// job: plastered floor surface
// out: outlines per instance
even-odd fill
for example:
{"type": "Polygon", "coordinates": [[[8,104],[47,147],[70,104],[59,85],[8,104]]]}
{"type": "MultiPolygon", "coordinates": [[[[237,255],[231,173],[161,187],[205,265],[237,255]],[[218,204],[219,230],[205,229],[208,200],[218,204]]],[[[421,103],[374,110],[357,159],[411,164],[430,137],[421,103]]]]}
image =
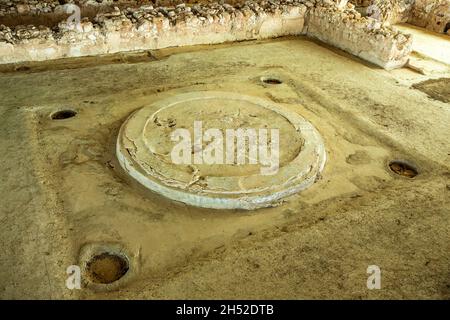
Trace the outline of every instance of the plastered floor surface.
{"type": "Polygon", "coordinates": [[[411,85],[431,79],[450,77],[449,67],[439,68],[439,74],[424,75],[407,68],[388,72],[304,38],[284,38],[272,40],[168,50],[99,58],[88,58],[28,65],[13,72],[9,66],[0,67],[0,145],[1,149],[0,176],[1,205],[0,210],[0,298],[77,299],[118,299],[231,298],[268,299],[349,298],[353,299],[408,298],[450,299],[450,104],[431,98],[411,85]],[[285,199],[278,207],[249,211],[222,211],[196,208],[171,201],[143,189],[124,174],[115,160],[114,147],[120,125],[133,111],[154,101],[177,94],[203,90],[235,92],[268,99],[298,113],[312,123],[323,137],[328,159],[321,178],[307,190],[285,199]],[[104,243],[119,245],[130,258],[129,280],[115,290],[92,290],[84,285],[79,291],[66,288],[67,266],[79,264],[80,248],[104,243]],[[387,164],[394,159],[407,160],[417,167],[420,175],[411,179],[392,174],[387,164]],[[378,265],[381,270],[381,290],[367,290],[368,265],[378,265]],[[48,115],[59,109],[74,109],[78,115],[67,120],[52,120],[48,115]],[[276,76],[283,83],[270,85],[261,83],[261,76],[276,76]]]}

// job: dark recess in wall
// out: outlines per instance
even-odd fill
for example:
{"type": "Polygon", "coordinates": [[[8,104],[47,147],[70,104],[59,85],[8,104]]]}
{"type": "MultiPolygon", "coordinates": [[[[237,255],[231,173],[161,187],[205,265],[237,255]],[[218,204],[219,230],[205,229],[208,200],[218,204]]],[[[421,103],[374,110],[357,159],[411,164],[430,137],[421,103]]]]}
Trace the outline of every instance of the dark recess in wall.
{"type": "Polygon", "coordinates": [[[446,33],[449,29],[450,31],[450,22],[448,22],[445,27],[444,29],[444,33],[446,33]]]}

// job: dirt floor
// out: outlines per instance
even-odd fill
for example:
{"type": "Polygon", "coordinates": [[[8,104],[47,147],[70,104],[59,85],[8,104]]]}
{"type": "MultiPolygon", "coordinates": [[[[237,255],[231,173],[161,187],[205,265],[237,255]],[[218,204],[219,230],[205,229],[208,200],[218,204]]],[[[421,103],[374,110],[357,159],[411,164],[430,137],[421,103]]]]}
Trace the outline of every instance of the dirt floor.
{"type": "MultiPolygon", "coordinates": [[[[0,175],[2,198],[0,232],[1,249],[0,274],[0,298],[127,298],[236,298],[265,299],[349,298],[356,299],[405,298],[450,299],[450,104],[414,88],[414,84],[430,80],[428,76],[406,68],[388,72],[305,38],[298,37],[179,49],[168,49],[145,53],[81,59],[0,68],[0,146],[3,150],[0,175]],[[145,190],[131,180],[119,169],[114,152],[118,129],[131,112],[154,101],[180,93],[210,90],[240,93],[268,99],[302,115],[316,127],[324,139],[328,159],[320,180],[302,193],[290,197],[277,207],[250,211],[224,211],[201,209],[173,202],[145,190]],[[67,266],[84,264],[82,250],[97,246],[115,246],[128,257],[127,277],[119,287],[90,287],[84,273],[82,290],[66,289],[67,266]],[[413,165],[419,174],[413,178],[392,173],[388,164],[394,159],[413,165]],[[381,270],[381,290],[367,290],[368,265],[378,265],[381,270]],[[266,84],[259,81],[264,76],[276,77],[282,83],[266,84]],[[57,116],[69,119],[51,119],[57,110],[73,111],[57,116]]],[[[434,78],[450,78],[450,70],[447,65],[434,78]]],[[[116,262],[118,273],[125,268],[125,264],[116,262]]]]}

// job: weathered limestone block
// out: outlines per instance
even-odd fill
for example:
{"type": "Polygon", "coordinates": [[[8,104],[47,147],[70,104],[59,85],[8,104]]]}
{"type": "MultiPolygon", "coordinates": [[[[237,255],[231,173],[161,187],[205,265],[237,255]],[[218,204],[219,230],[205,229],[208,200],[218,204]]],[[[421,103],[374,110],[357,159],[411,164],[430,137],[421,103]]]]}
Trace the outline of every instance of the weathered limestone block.
{"type": "Polygon", "coordinates": [[[319,6],[310,11],[308,20],[307,35],[316,38],[384,68],[391,69],[401,67],[407,63],[409,55],[412,49],[412,40],[409,35],[405,35],[388,27],[382,26],[370,18],[364,18],[356,15],[354,10],[340,11],[332,7],[327,7],[319,6]]]}

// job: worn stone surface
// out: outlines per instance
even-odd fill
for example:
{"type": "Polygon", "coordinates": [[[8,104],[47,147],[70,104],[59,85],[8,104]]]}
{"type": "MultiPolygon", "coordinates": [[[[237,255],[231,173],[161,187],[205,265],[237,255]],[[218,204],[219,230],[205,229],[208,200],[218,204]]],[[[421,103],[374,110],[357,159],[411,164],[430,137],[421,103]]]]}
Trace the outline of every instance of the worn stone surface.
{"type": "Polygon", "coordinates": [[[308,298],[449,299],[450,249],[450,171],[448,151],[450,114],[449,105],[411,87],[411,83],[422,82],[430,78],[405,68],[389,72],[363,64],[301,36],[284,39],[200,47],[195,49],[179,48],[159,50],[157,60],[148,58],[137,63],[112,63],[109,57],[97,57],[30,64],[28,71],[0,73],[0,122],[2,159],[0,172],[2,197],[0,235],[2,254],[0,261],[0,298],[94,298],[143,299],[166,298],[303,299],[308,298]],[[217,211],[182,205],[141,189],[120,173],[114,150],[118,129],[130,114],[144,105],[183,93],[204,90],[217,90],[244,94],[272,100],[308,119],[319,131],[326,147],[328,160],[320,180],[303,192],[292,196],[279,206],[255,211],[217,211]],[[133,263],[134,277],[117,291],[97,292],[83,286],[83,290],[68,290],[65,285],[67,267],[79,263],[83,248],[105,242],[119,243],[133,263]],[[413,161],[420,174],[412,180],[390,174],[387,164],[392,158],[413,161]],[[379,265],[382,271],[382,290],[367,290],[367,266],[379,265]],[[64,120],[52,120],[49,115],[63,108],[77,110],[77,116],[64,120]],[[261,83],[261,76],[275,76],[283,82],[275,86],[261,83]],[[69,60],[79,66],[67,66],[69,60]]]}

